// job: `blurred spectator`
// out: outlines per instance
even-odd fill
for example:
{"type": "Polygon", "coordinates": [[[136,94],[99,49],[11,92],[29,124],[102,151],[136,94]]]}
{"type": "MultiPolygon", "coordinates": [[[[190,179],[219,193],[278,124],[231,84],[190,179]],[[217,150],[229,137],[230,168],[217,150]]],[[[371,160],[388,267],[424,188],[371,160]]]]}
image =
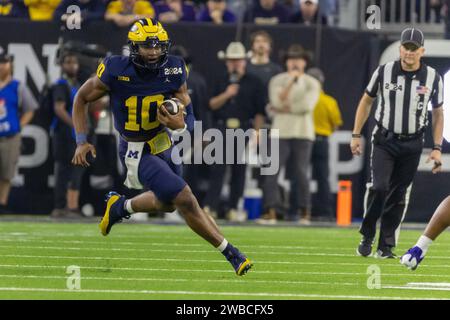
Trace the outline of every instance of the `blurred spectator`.
{"type": "Polygon", "coordinates": [[[12,78],[13,58],[5,53],[0,53],[0,213],[9,213],[7,207],[10,190],[11,182],[16,172],[16,168],[20,154],[21,148],[21,129],[31,121],[38,106],[29,89],[26,85],[12,78]]]}
{"type": "Polygon", "coordinates": [[[23,18],[28,19],[29,17],[28,11],[23,2],[24,1],[10,0],[0,0],[0,18],[23,18]]]}
{"type": "Polygon", "coordinates": [[[424,1],[420,0],[416,0],[416,12],[418,16],[417,18],[417,22],[436,23],[440,23],[441,21],[441,11],[444,4],[444,0],[426,0],[424,1]],[[421,12],[424,11],[424,20],[426,21],[422,21],[422,16],[421,12]],[[434,20],[432,20],[432,12],[434,16],[434,20]]]}
{"type": "Polygon", "coordinates": [[[95,20],[103,20],[106,8],[105,3],[99,0],[63,0],[60,4],[56,9],[53,16],[53,20],[57,22],[66,22],[69,16],[74,15],[74,19],[72,22],[75,24],[79,24],[83,22],[89,22],[95,20]],[[80,12],[73,13],[69,10],[71,6],[79,6],[80,12]]]}
{"type": "MultiPolygon", "coordinates": [[[[290,46],[285,57],[287,72],[276,75],[269,83],[269,99],[274,115],[272,129],[279,129],[279,165],[286,168],[289,161],[291,170],[285,176],[298,181],[298,188],[291,188],[292,196],[298,199],[298,208],[290,208],[295,210],[295,215],[291,215],[286,219],[298,221],[298,210],[303,223],[309,223],[311,204],[308,175],[310,170],[310,162],[313,143],[315,136],[314,130],[313,111],[320,95],[320,83],[315,79],[304,72],[310,58],[308,54],[300,45],[295,44],[290,46]]],[[[265,214],[256,222],[263,224],[276,224],[277,214],[276,209],[279,204],[278,174],[267,176],[263,189],[265,214]]]]}
{"type": "Polygon", "coordinates": [[[76,147],[74,136],[73,124],[71,116],[74,98],[80,86],[78,78],[79,68],[78,56],[69,52],[65,52],[61,58],[61,68],[62,76],[56,82],[52,89],[55,117],[53,121],[51,130],[53,145],[55,183],[54,194],[54,209],[50,215],[55,218],[66,217],[78,217],[83,216],[79,210],[79,196],[82,177],[85,171],[84,167],[72,165],[71,160],[76,147]]]}
{"type": "Polygon", "coordinates": [[[194,5],[190,1],[174,0],[165,0],[163,1],[159,1],[155,3],[155,7],[157,14],[157,20],[161,21],[162,23],[166,23],[182,21],[196,21],[196,14],[194,5]]]}
{"type": "MultiPolygon", "coordinates": [[[[264,106],[266,99],[266,91],[258,78],[246,72],[247,57],[245,48],[241,42],[232,42],[228,46],[224,56],[227,72],[218,77],[208,106],[213,110],[213,126],[221,131],[224,138],[227,129],[241,129],[245,131],[252,127],[259,130],[264,122],[264,106]]],[[[227,215],[228,220],[240,220],[242,217],[237,210],[238,202],[243,195],[246,172],[246,164],[236,164],[241,161],[243,154],[238,154],[237,147],[228,143],[224,146],[223,153],[224,163],[230,153],[234,155],[233,164],[214,164],[210,166],[210,175],[209,188],[205,200],[205,211],[213,216],[217,215],[220,204],[220,197],[227,167],[231,169],[229,200],[226,206],[228,210],[227,215]]]]}
{"type": "Polygon", "coordinates": [[[326,25],[328,22],[326,16],[321,15],[319,11],[319,5],[318,0],[299,0],[300,6],[300,10],[292,16],[290,20],[294,23],[298,23],[306,25],[313,25],[319,23],[326,25]]]}
{"type": "MultiPolygon", "coordinates": [[[[169,53],[183,58],[186,64],[188,71],[188,75],[187,82],[188,92],[192,102],[194,114],[196,121],[201,121],[201,124],[204,131],[212,127],[212,118],[211,111],[208,106],[209,102],[207,84],[205,78],[200,73],[195,70],[190,56],[187,50],[181,46],[172,46],[169,53]]],[[[209,166],[203,163],[201,164],[194,164],[194,154],[192,151],[191,164],[184,164],[183,169],[183,176],[197,198],[201,207],[203,204],[203,200],[208,189],[209,171],[209,166]]],[[[191,135],[192,141],[192,146],[195,144],[200,144],[200,148],[203,142],[201,136],[191,135]],[[199,138],[199,140],[194,141],[194,138],[199,138]]]]}
{"type": "Polygon", "coordinates": [[[247,10],[244,16],[244,22],[259,24],[272,24],[284,23],[289,22],[289,14],[286,8],[282,5],[276,2],[276,0],[259,0],[251,6],[247,10]]]}
{"type": "Polygon", "coordinates": [[[450,39],[450,0],[444,0],[442,11],[442,15],[444,19],[445,23],[445,39],[450,39]]]}
{"type": "Polygon", "coordinates": [[[327,20],[327,24],[330,24],[330,22],[334,21],[334,15],[335,17],[338,13],[338,0],[319,0],[319,15],[323,15],[326,19],[327,20]]]}
{"type": "Polygon", "coordinates": [[[53,17],[53,13],[58,6],[62,0],[24,0],[24,4],[27,6],[29,13],[30,19],[34,21],[51,21],[53,17]]]}
{"type": "MultiPolygon", "coordinates": [[[[404,22],[408,23],[412,22],[425,23],[441,23],[441,12],[446,0],[410,0],[412,1],[396,0],[386,1],[376,0],[374,4],[380,7],[383,13],[384,11],[384,21],[393,23],[396,22],[404,22]],[[434,12],[434,20],[432,21],[431,17],[432,12],[434,12]]],[[[366,0],[366,7],[374,3],[370,0],[366,0]]]]}
{"type": "Polygon", "coordinates": [[[213,22],[216,24],[228,23],[232,23],[236,21],[235,15],[231,11],[227,9],[227,4],[225,0],[208,0],[206,7],[200,13],[198,17],[198,21],[205,22],[213,22]]]}
{"type": "Polygon", "coordinates": [[[109,3],[106,10],[105,19],[112,21],[117,25],[121,27],[129,26],[137,20],[144,18],[155,18],[155,11],[152,5],[149,1],[143,0],[114,0],[109,3]]]}
{"type": "Polygon", "coordinates": [[[267,90],[270,79],[277,74],[282,72],[283,70],[280,65],[271,61],[270,56],[272,50],[273,44],[272,37],[265,31],[261,30],[255,32],[251,34],[250,38],[251,44],[251,52],[252,54],[249,62],[247,65],[247,70],[249,74],[253,74],[259,78],[263,83],[264,86],[267,90]]]}
{"type": "Polygon", "coordinates": [[[337,101],[332,97],[326,94],[323,90],[323,85],[325,78],[322,71],[317,68],[310,68],[307,73],[319,81],[322,89],[317,103],[314,110],[314,120],[316,137],[313,148],[311,161],[313,170],[313,177],[316,180],[318,189],[315,197],[313,197],[313,209],[312,214],[314,218],[329,221],[334,221],[335,217],[333,207],[329,182],[329,146],[328,139],[337,128],[342,125],[342,118],[337,101]]]}

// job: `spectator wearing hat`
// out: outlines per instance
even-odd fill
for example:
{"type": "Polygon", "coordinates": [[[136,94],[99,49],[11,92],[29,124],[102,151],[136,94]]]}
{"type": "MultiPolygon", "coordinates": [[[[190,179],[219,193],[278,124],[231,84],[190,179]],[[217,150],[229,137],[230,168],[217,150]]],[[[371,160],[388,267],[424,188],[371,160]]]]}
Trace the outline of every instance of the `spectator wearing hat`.
{"type": "MultiPolygon", "coordinates": [[[[264,122],[266,91],[261,81],[256,76],[246,73],[247,55],[244,45],[239,42],[233,42],[228,45],[225,53],[221,52],[219,58],[225,59],[226,72],[218,77],[212,91],[212,97],[209,101],[209,106],[213,113],[213,126],[221,131],[224,137],[227,129],[241,129],[245,131],[251,128],[259,130],[264,122]]],[[[234,154],[233,164],[213,164],[210,168],[210,174],[209,189],[204,200],[206,212],[214,216],[219,211],[221,192],[227,167],[231,168],[230,193],[228,203],[226,204],[227,218],[231,220],[236,220],[243,216],[238,214],[237,208],[239,199],[243,196],[245,180],[246,164],[240,164],[243,155],[238,153],[234,145],[224,145],[223,156],[225,160],[227,154],[234,154]]]]}
{"type": "MultiPolygon", "coordinates": [[[[292,165],[286,176],[298,181],[298,188],[290,190],[298,200],[298,208],[290,209],[295,211],[296,215],[286,217],[290,220],[298,220],[298,213],[306,224],[309,220],[311,205],[308,174],[310,170],[310,161],[313,144],[315,137],[313,115],[314,109],[320,94],[320,83],[309,75],[305,74],[305,69],[310,58],[308,54],[300,45],[294,44],[289,47],[285,58],[287,71],[272,78],[269,84],[269,97],[273,116],[272,129],[279,129],[279,167],[286,167],[288,160],[292,165]]],[[[258,222],[264,224],[275,224],[277,217],[277,211],[280,201],[278,190],[278,173],[266,177],[263,190],[264,196],[264,213],[258,222]]]]}
{"type": "Polygon", "coordinates": [[[8,213],[7,203],[10,191],[11,181],[15,175],[21,147],[21,129],[31,121],[38,106],[29,89],[26,85],[19,81],[12,78],[12,67],[13,62],[12,57],[4,53],[0,53],[0,213],[8,213]]]}
{"type": "Polygon", "coordinates": [[[28,11],[23,2],[22,1],[8,0],[0,0],[0,18],[23,18],[28,19],[29,17],[28,11]]]}
{"type": "Polygon", "coordinates": [[[201,22],[212,22],[215,24],[232,23],[236,22],[236,17],[233,12],[227,9],[227,4],[225,0],[208,0],[205,7],[199,14],[197,20],[201,22]]]}
{"type": "MultiPolygon", "coordinates": [[[[318,220],[331,221],[335,219],[332,202],[329,180],[329,144],[328,139],[337,128],[342,125],[342,118],[337,101],[332,97],[324,92],[323,85],[325,78],[322,71],[317,68],[311,68],[306,73],[319,81],[321,85],[321,90],[319,98],[314,110],[315,141],[313,147],[311,160],[313,176],[317,183],[317,190],[316,194],[312,199],[312,217],[318,220]]],[[[298,188],[298,181],[292,181],[292,187],[294,190],[298,188]]],[[[291,207],[298,207],[295,203],[296,199],[291,199],[291,207]]]]}
{"type": "Polygon", "coordinates": [[[319,4],[318,0],[299,0],[300,5],[300,9],[298,12],[291,16],[290,21],[293,23],[298,23],[309,26],[319,23],[323,25],[328,25],[327,17],[319,13],[319,4]]]}
{"type": "Polygon", "coordinates": [[[109,20],[114,22],[117,26],[123,27],[128,26],[135,22],[136,20],[144,18],[155,18],[155,11],[150,1],[142,0],[114,0],[109,3],[106,10],[105,16],[105,20],[109,20]]]}
{"type": "Polygon", "coordinates": [[[244,15],[244,22],[259,24],[270,25],[289,22],[289,14],[287,9],[281,4],[280,4],[275,0],[258,0],[248,9],[244,15]]]}
{"type": "Polygon", "coordinates": [[[163,23],[181,22],[189,22],[196,21],[196,13],[194,5],[190,1],[176,0],[163,0],[155,3],[155,7],[157,14],[157,20],[163,23]]]}

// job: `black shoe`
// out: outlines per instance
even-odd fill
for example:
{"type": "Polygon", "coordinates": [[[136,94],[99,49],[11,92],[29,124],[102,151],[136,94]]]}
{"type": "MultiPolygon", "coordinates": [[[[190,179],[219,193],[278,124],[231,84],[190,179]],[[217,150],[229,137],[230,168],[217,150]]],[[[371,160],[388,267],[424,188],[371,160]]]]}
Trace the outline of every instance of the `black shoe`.
{"type": "Polygon", "coordinates": [[[372,252],[373,238],[369,238],[363,237],[357,249],[357,254],[364,257],[370,256],[372,252]]]}
{"type": "Polygon", "coordinates": [[[391,251],[393,250],[389,247],[384,247],[386,248],[378,248],[376,253],[375,256],[376,258],[383,259],[395,259],[398,257],[391,251]]]}

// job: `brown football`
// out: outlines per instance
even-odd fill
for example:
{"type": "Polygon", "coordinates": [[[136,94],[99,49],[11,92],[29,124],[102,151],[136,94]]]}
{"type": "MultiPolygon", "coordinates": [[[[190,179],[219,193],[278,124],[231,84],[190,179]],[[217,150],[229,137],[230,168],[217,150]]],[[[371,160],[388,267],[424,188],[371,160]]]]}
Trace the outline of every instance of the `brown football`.
{"type": "Polygon", "coordinates": [[[182,107],[182,104],[180,100],[176,98],[172,98],[170,99],[164,100],[161,105],[162,106],[164,106],[167,111],[172,115],[174,115],[178,114],[182,107]]]}

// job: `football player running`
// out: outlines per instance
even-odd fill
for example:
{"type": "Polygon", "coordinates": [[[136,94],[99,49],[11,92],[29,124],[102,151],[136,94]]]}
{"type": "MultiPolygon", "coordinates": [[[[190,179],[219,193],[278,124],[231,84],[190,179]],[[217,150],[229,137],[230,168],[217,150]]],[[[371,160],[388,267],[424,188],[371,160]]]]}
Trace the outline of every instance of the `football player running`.
{"type": "Polygon", "coordinates": [[[446,228],[450,226],[450,195],[447,198],[443,200],[434,213],[423,234],[418,240],[415,246],[409,249],[400,259],[400,263],[404,265],[411,270],[415,270],[424,258],[429,248],[432,243],[446,228]]]}
{"type": "Polygon", "coordinates": [[[166,31],[158,21],[148,18],[135,21],[128,34],[128,42],[130,49],[130,56],[112,56],[105,59],[98,67],[97,74],[82,85],[75,98],[73,112],[73,120],[76,133],[77,147],[72,162],[76,165],[89,166],[88,153],[95,157],[95,147],[87,141],[87,123],[86,114],[87,104],[109,93],[115,128],[120,134],[119,157],[127,169],[126,186],[135,189],[143,189],[145,192],[129,200],[115,192],[110,192],[107,196],[107,205],[100,226],[101,233],[105,236],[109,234],[112,226],[136,212],[170,212],[176,209],[181,213],[189,227],[221,252],[232,265],[237,275],[243,275],[253,266],[248,258],[226,240],[213,220],[203,212],[191,190],[181,176],[181,166],[173,163],[170,156],[173,147],[169,129],[179,132],[192,129],[194,120],[191,102],[186,85],[187,70],[182,59],[168,54],[171,42],[166,31]],[[163,101],[174,97],[181,101],[187,114],[185,119],[183,112],[172,115],[161,105],[163,101]]]}

